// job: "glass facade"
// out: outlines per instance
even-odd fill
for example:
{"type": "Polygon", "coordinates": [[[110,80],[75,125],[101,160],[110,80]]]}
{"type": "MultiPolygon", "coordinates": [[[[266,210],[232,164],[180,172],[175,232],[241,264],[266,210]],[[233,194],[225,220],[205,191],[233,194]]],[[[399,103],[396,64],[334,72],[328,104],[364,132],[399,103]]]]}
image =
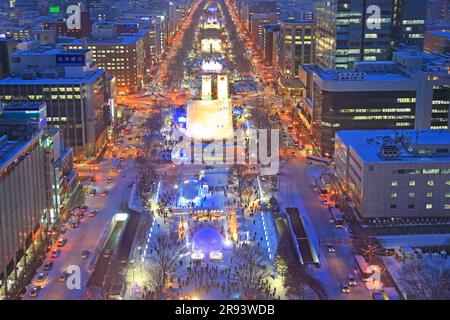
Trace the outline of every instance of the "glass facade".
{"type": "Polygon", "coordinates": [[[326,69],[352,69],[355,61],[375,61],[390,60],[393,48],[397,47],[399,43],[406,43],[410,45],[416,45],[421,48],[423,44],[424,25],[425,7],[425,0],[404,1],[396,0],[333,0],[329,1],[319,0],[316,8],[317,26],[317,64],[326,69]],[[368,6],[377,5],[379,9],[379,18],[373,14],[378,14],[368,10],[368,6]]]}

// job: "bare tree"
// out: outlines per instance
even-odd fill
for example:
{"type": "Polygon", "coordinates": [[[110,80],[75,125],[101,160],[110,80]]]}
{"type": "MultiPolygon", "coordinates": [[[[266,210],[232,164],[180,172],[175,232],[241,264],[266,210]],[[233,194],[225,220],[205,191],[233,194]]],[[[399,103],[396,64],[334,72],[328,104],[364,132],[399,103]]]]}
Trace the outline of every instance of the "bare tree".
{"type": "Polygon", "coordinates": [[[180,265],[182,254],[184,247],[183,243],[177,240],[173,240],[166,236],[160,236],[157,240],[156,244],[150,249],[150,257],[145,267],[146,279],[144,293],[144,299],[149,300],[162,300],[168,298],[170,294],[170,289],[171,287],[170,282],[180,265]]]}
{"type": "Polygon", "coordinates": [[[266,267],[264,255],[260,246],[253,244],[246,244],[237,248],[235,254],[236,259],[235,262],[235,276],[241,288],[240,288],[244,298],[251,300],[268,298],[268,290],[267,279],[269,275],[266,267]]]}
{"type": "Polygon", "coordinates": [[[236,195],[238,195],[241,200],[242,200],[245,190],[246,181],[245,168],[243,165],[239,164],[235,166],[235,169],[231,178],[233,181],[234,186],[235,184],[236,195]]]}
{"type": "Polygon", "coordinates": [[[374,240],[367,240],[363,245],[361,249],[364,256],[367,257],[368,261],[371,262],[374,257],[380,255],[384,253],[384,249],[383,248],[379,243],[378,241],[374,240]]]}
{"type": "Polygon", "coordinates": [[[276,198],[277,197],[272,196],[269,200],[268,209],[269,209],[271,213],[275,214],[276,213],[280,213],[281,211],[278,201],[276,198]]]}
{"type": "Polygon", "coordinates": [[[425,300],[446,300],[450,299],[450,265],[446,264],[446,260],[436,260],[430,261],[417,259],[417,260],[406,261],[403,266],[400,278],[400,282],[402,285],[408,296],[414,299],[425,300]]]}

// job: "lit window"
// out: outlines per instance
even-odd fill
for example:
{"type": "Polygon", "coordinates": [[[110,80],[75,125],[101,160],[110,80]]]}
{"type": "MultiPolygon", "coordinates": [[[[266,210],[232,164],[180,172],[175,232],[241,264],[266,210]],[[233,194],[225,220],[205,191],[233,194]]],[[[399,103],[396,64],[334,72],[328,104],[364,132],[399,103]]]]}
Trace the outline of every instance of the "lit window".
{"type": "Polygon", "coordinates": [[[427,192],[427,198],[429,198],[433,197],[433,193],[431,192],[427,192]]]}
{"type": "Polygon", "coordinates": [[[392,181],[391,184],[391,186],[396,187],[398,186],[398,181],[392,181]]]}
{"type": "Polygon", "coordinates": [[[417,183],[413,180],[411,181],[409,181],[409,186],[415,186],[416,184],[417,183]]]}
{"type": "Polygon", "coordinates": [[[410,198],[414,198],[415,196],[415,192],[409,192],[409,196],[410,198]]]}
{"type": "Polygon", "coordinates": [[[397,192],[392,192],[391,194],[391,198],[397,198],[397,192]]]}
{"type": "Polygon", "coordinates": [[[433,180],[429,180],[428,182],[427,180],[427,185],[430,186],[434,186],[434,181],[433,180]]]}
{"type": "Polygon", "coordinates": [[[426,208],[427,210],[432,209],[432,204],[426,204],[426,208]]]}

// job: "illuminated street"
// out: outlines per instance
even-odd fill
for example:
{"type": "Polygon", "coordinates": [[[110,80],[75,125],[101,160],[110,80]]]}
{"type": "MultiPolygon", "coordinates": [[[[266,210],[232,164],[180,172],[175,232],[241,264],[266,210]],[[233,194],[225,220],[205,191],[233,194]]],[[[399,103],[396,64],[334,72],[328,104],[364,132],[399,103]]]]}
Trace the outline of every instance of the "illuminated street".
{"type": "MultiPolygon", "coordinates": [[[[170,300],[183,308],[176,316],[192,315],[186,300],[266,301],[277,304],[276,300],[449,300],[450,179],[449,82],[448,24],[444,1],[379,1],[372,5],[352,0],[261,1],[240,0],[58,1],[19,0],[2,3],[0,30],[0,218],[0,300],[170,300]]],[[[244,307],[224,310],[226,315],[247,314],[244,307]]],[[[207,309],[193,309],[206,317],[207,309]]]]}

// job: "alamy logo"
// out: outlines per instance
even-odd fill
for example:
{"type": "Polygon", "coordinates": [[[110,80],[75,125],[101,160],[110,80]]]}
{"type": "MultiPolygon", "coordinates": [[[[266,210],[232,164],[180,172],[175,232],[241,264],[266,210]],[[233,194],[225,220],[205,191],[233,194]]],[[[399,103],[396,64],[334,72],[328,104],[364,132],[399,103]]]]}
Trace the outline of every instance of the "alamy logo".
{"type": "Polygon", "coordinates": [[[260,170],[260,175],[274,175],[278,173],[279,167],[279,129],[259,129],[235,130],[233,136],[228,139],[210,141],[206,142],[201,140],[191,139],[186,135],[186,131],[182,129],[175,129],[171,137],[176,143],[171,153],[172,162],[178,165],[183,164],[195,164],[212,165],[223,164],[232,165],[239,164],[258,165],[260,170]]]}
{"type": "Polygon", "coordinates": [[[81,29],[81,10],[79,5],[70,5],[69,7],[68,5],[66,12],[68,15],[66,22],[67,28],[70,29],[81,29]]]}
{"type": "Polygon", "coordinates": [[[81,289],[81,271],[79,266],[75,265],[69,265],[66,270],[67,277],[66,280],[66,285],[69,290],[80,289],[81,289]]]}
{"type": "Polygon", "coordinates": [[[370,30],[377,30],[381,29],[381,8],[377,5],[371,5],[367,7],[366,13],[369,15],[366,21],[367,28],[370,30]]]}

